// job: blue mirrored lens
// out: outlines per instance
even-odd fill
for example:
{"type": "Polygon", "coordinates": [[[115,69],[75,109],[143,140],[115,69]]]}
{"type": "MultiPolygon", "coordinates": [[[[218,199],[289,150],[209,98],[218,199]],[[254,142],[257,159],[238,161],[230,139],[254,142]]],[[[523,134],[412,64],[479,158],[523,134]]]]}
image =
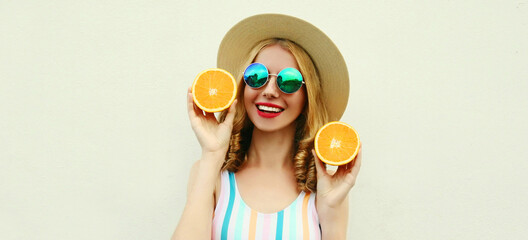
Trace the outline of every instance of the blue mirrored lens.
{"type": "Polygon", "coordinates": [[[261,87],[267,82],[268,78],[268,71],[266,67],[262,64],[258,63],[253,63],[247,67],[244,73],[244,80],[246,84],[253,88],[257,88],[261,87]]]}
{"type": "Polygon", "coordinates": [[[300,89],[303,83],[303,79],[302,75],[297,69],[293,68],[286,68],[281,71],[278,75],[277,80],[277,84],[280,90],[287,94],[293,93],[300,89]]]}

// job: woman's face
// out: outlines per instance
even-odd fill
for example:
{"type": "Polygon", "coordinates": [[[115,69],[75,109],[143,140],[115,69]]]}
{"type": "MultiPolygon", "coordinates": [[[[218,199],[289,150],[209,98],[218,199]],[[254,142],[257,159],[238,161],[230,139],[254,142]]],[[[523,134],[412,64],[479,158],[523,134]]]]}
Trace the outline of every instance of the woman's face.
{"type": "MultiPolygon", "coordinates": [[[[244,97],[245,107],[248,115],[253,124],[260,130],[269,132],[283,129],[289,126],[294,126],[296,118],[300,115],[304,107],[306,100],[306,95],[304,86],[297,91],[291,94],[285,94],[277,87],[276,76],[270,75],[267,83],[262,88],[254,89],[246,85],[244,91],[244,97]]],[[[270,74],[278,74],[282,69],[290,67],[300,70],[293,55],[288,50],[283,48],[280,45],[276,44],[263,48],[256,57],[255,62],[264,64],[267,68],[270,74]]]]}

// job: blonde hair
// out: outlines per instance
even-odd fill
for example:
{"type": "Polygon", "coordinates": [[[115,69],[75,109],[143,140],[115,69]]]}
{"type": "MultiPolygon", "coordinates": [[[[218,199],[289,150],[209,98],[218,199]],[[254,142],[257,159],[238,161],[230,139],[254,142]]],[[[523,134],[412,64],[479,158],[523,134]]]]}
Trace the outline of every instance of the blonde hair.
{"type": "MultiPolygon", "coordinates": [[[[246,155],[251,142],[252,132],[254,127],[247,114],[245,107],[243,94],[245,86],[243,79],[243,69],[252,63],[258,54],[264,47],[277,44],[290,51],[295,58],[305,82],[306,94],[307,101],[302,112],[296,120],[296,131],[294,140],[294,153],[292,157],[294,165],[294,174],[297,180],[298,189],[304,191],[311,192],[315,192],[317,183],[314,158],[311,152],[313,145],[314,138],[319,128],[323,126],[328,120],[328,114],[323,99],[320,79],[318,75],[317,70],[310,57],[300,46],[291,41],[283,39],[266,39],[256,44],[249,53],[247,59],[237,72],[236,78],[239,80],[236,113],[234,118],[233,127],[230,143],[222,169],[235,172],[246,162],[246,155]]],[[[220,116],[220,121],[224,121],[227,112],[223,112],[220,116]]]]}

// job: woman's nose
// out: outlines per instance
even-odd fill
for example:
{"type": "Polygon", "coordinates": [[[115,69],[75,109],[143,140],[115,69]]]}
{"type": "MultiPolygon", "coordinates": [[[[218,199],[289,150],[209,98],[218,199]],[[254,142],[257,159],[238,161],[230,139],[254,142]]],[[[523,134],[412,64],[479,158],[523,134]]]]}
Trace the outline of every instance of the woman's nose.
{"type": "Polygon", "coordinates": [[[278,97],[280,93],[278,92],[280,91],[277,86],[276,79],[277,81],[277,75],[271,75],[270,73],[268,83],[264,86],[263,93],[264,96],[269,98],[270,97],[278,97]]]}

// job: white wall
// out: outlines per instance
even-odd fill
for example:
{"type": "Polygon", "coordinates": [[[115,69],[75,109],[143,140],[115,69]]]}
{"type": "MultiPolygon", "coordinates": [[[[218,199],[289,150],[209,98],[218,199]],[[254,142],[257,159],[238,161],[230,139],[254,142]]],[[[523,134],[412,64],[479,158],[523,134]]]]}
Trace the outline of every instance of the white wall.
{"type": "Polygon", "coordinates": [[[351,193],[349,239],[520,239],[526,236],[528,189],[527,179],[528,141],[528,3],[523,1],[344,1],[305,1],[298,3],[247,1],[233,3],[181,1],[1,1],[0,10],[0,239],[169,239],[184,208],[186,184],[190,167],[201,153],[186,116],[186,90],[199,71],[215,66],[217,48],[225,32],[238,21],[253,14],[269,12],[287,13],[310,21],[328,34],[340,48],[348,64],[351,78],[351,93],[347,111],[342,119],[357,129],[363,141],[363,164],[357,184],[351,193]]]}

